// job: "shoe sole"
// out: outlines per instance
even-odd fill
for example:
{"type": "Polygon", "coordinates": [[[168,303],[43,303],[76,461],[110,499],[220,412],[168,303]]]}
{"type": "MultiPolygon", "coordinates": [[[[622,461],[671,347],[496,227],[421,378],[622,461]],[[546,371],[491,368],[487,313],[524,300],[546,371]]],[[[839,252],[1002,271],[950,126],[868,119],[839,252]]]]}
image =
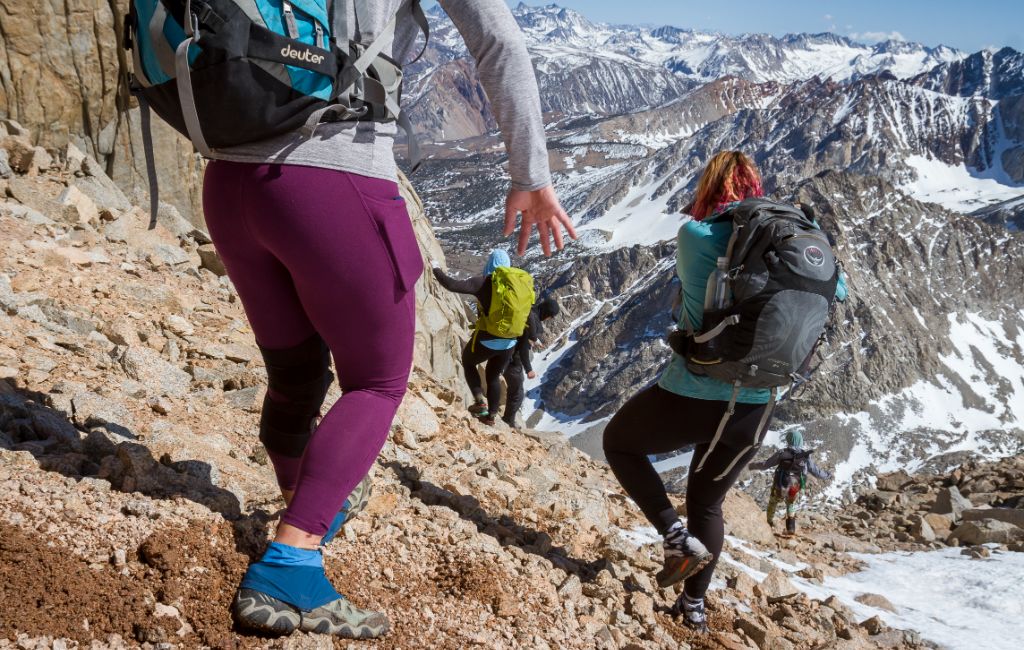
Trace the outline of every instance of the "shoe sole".
{"type": "Polygon", "coordinates": [[[372,613],[368,616],[345,599],[341,599],[309,612],[304,612],[298,628],[303,631],[330,635],[342,638],[355,639],[371,639],[381,637],[390,630],[390,623],[385,615],[378,613],[372,613]],[[357,623],[345,619],[354,613],[364,621],[357,623]]]}
{"type": "Polygon", "coordinates": [[[371,639],[378,638],[386,634],[390,629],[389,624],[375,625],[354,625],[346,623],[338,623],[327,617],[314,617],[306,615],[302,619],[298,629],[307,632],[336,636],[340,638],[355,639],[371,639]]]}
{"type": "Polygon", "coordinates": [[[315,614],[319,610],[304,613],[282,601],[250,589],[240,589],[234,600],[232,609],[236,622],[243,628],[265,634],[276,636],[283,636],[298,630],[352,639],[370,639],[382,636],[390,630],[390,625],[386,617],[379,615],[379,623],[354,624],[344,621],[337,615],[329,610],[320,615],[315,614]]]}
{"type": "Polygon", "coordinates": [[[713,557],[708,551],[700,555],[684,557],[682,561],[669,568],[663,568],[656,576],[657,585],[661,588],[667,588],[697,573],[710,563],[713,557]]]}

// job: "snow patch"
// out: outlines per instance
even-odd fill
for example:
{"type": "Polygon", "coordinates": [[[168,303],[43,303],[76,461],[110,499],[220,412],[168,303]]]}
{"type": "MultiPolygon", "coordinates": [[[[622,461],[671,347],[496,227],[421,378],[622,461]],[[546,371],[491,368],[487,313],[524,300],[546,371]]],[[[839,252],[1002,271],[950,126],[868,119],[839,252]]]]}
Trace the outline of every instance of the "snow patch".
{"type": "Polygon", "coordinates": [[[967,213],[992,204],[1017,198],[1024,198],[1024,186],[1004,184],[995,178],[973,172],[965,165],[950,165],[939,160],[917,155],[906,157],[906,162],[917,174],[917,179],[904,184],[901,189],[920,201],[940,204],[948,209],[958,212],[967,213]]]}

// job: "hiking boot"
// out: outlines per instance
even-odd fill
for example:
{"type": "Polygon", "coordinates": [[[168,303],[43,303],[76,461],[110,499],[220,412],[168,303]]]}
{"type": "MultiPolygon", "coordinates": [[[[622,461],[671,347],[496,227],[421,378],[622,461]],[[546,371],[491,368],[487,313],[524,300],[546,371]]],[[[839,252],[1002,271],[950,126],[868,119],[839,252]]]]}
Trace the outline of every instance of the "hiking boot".
{"type": "Polygon", "coordinates": [[[795,517],[787,517],[786,522],[786,530],[787,534],[792,535],[796,535],[796,521],[795,517]]]}
{"type": "Polygon", "coordinates": [[[391,625],[384,614],[358,608],[343,597],[310,611],[305,611],[266,594],[250,589],[240,588],[233,603],[233,611],[237,621],[244,627],[267,633],[278,635],[288,634],[296,630],[326,634],[352,639],[366,639],[379,637],[389,631],[391,625]]]}
{"type": "Polygon", "coordinates": [[[327,532],[321,540],[321,545],[325,545],[331,542],[346,523],[358,515],[365,507],[368,502],[372,489],[372,478],[368,475],[355,487],[338,512],[327,532]]]}
{"type": "Polygon", "coordinates": [[[242,627],[276,635],[284,635],[293,632],[300,624],[302,617],[300,611],[293,606],[273,597],[251,589],[240,588],[237,593],[232,606],[232,610],[236,620],[242,627]]]}
{"type": "Polygon", "coordinates": [[[686,530],[678,521],[666,534],[663,542],[664,562],[663,569],[656,574],[657,585],[661,588],[666,588],[693,575],[701,570],[712,560],[713,556],[700,541],[686,530]]]}
{"type": "Polygon", "coordinates": [[[486,402],[477,399],[468,409],[473,416],[480,418],[488,416],[489,412],[486,402]]]}
{"type": "Polygon", "coordinates": [[[707,633],[708,631],[706,612],[703,599],[695,600],[688,597],[684,592],[677,599],[671,610],[671,614],[674,616],[682,617],[683,623],[688,627],[700,633],[707,633]]]}
{"type": "Polygon", "coordinates": [[[299,627],[302,631],[326,634],[352,639],[370,639],[382,636],[390,630],[390,624],[384,613],[361,609],[343,597],[308,612],[303,612],[299,627]]]}

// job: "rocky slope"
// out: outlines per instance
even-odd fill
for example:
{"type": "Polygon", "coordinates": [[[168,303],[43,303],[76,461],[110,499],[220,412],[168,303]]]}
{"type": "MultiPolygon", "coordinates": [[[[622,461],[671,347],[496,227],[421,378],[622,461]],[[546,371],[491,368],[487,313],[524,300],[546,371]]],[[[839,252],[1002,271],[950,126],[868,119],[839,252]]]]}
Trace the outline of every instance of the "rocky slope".
{"type": "MultiPolygon", "coordinates": [[[[255,432],[265,378],[237,299],[202,231],[166,210],[156,231],[145,231],[146,218],[138,208],[119,209],[93,188],[113,186],[93,165],[32,148],[35,168],[3,181],[0,226],[5,242],[0,261],[0,647],[329,647],[332,640],[302,635],[278,641],[245,635],[232,627],[226,608],[247,562],[261,552],[282,505],[255,432]]],[[[696,638],[667,612],[676,595],[651,585],[660,550],[643,536],[639,513],[619,491],[607,468],[570,447],[561,435],[483,427],[467,416],[453,383],[461,308],[426,279],[420,288],[416,367],[389,441],[374,471],[375,493],[367,509],[327,552],[330,576],[356,602],[384,607],[396,624],[393,634],[365,647],[654,648],[785,648],[829,644],[842,648],[923,647],[917,634],[895,630],[835,599],[813,600],[791,582],[855,570],[856,560],[824,543],[795,548],[777,544],[752,499],[737,493],[726,504],[733,543],[710,601],[713,634],[696,638]],[[818,566],[805,577],[787,574],[764,559],[777,556],[818,566]],[[756,580],[748,573],[764,568],[768,575],[756,580]]],[[[425,255],[441,258],[413,195],[407,195],[425,255]]]]}

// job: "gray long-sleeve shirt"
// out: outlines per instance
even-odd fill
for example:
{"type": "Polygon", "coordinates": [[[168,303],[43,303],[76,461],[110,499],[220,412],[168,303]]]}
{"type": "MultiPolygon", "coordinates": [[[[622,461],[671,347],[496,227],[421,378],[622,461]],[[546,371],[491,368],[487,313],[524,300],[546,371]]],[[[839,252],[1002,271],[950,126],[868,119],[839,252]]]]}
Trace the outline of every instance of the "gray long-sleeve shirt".
{"type": "MultiPolygon", "coordinates": [[[[490,100],[508,152],[512,188],[520,190],[536,190],[551,184],[539,93],[524,38],[510,10],[502,0],[438,0],[464,39],[471,54],[476,60],[480,78],[490,100]]],[[[398,179],[393,149],[397,126],[393,123],[341,122],[321,125],[310,139],[296,132],[255,143],[220,149],[213,154],[215,159],[243,162],[293,164],[340,170],[377,178],[398,179]]],[[[385,27],[400,5],[401,0],[376,0],[369,6],[369,25],[359,25],[365,41],[369,41],[385,27]]],[[[416,47],[417,28],[411,19],[397,26],[395,41],[384,53],[405,62],[416,47]]]]}

